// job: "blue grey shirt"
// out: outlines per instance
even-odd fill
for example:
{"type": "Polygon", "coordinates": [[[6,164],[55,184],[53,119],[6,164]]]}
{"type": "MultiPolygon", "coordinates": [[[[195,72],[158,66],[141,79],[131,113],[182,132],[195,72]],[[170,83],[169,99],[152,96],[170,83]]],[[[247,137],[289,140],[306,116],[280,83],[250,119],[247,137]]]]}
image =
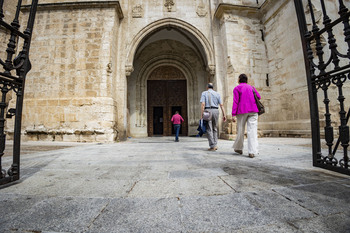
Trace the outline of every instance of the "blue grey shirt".
{"type": "Polygon", "coordinates": [[[215,91],[211,89],[207,89],[209,90],[207,91],[202,92],[200,101],[201,103],[205,102],[205,107],[219,107],[220,104],[222,104],[222,102],[220,94],[215,91]],[[209,104],[209,96],[207,95],[211,95],[211,104],[209,104]]]}

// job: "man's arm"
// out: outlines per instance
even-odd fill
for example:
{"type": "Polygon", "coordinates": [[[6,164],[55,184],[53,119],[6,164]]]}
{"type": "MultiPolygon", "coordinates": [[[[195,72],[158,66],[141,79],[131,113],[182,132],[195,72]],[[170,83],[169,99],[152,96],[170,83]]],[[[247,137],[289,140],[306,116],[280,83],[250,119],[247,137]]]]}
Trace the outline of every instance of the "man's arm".
{"type": "Polygon", "coordinates": [[[204,110],[205,108],[205,102],[202,102],[201,105],[201,118],[202,120],[204,110]]]}
{"type": "Polygon", "coordinates": [[[224,109],[223,104],[220,104],[220,107],[222,111],[223,116],[223,120],[225,123],[226,119],[226,114],[224,109]]]}

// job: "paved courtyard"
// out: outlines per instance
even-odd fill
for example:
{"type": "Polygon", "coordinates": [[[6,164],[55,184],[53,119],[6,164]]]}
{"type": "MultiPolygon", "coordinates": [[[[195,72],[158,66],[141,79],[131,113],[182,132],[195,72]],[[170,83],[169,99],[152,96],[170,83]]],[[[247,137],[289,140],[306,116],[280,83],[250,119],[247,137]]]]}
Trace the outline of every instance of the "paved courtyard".
{"type": "MultiPolygon", "coordinates": [[[[260,138],[260,153],[255,159],[247,158],[247,151],[242,155],[234,155],[232,147],[233,141],[220,140],[218,152],[207,152],[208,144],[206,138],[182,137],[179,143],[173,142],[173,137],[154,137],[139,139],[129,139],[123,142],[107,144],[91,143],[26,142],[22,144],[23,153],[21,161],[21,180],[13,184],[0,187],[0,232],[159,232],[350,232],[350,177],[322,169],[312,167],[311,152],[311,140],[299,138],[260,138]]],[[[6,155],[3,159],[3,167],[8,168],[11,157],[6,155]]]]}

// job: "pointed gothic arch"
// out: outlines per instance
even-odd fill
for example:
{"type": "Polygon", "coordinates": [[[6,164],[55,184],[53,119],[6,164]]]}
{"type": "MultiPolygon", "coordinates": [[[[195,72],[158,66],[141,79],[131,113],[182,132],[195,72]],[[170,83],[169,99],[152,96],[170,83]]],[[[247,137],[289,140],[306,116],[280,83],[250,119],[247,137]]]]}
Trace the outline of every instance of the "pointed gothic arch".
{"type": "Polygon", "coordinates": [[[163,18],[165,19],[158,20],[148,25],[141,30],[133,39],[130,45],[127,50],[128,51],[125,68],[127,77],[129,76],[133,70],[133,65],[134,57],[138,49],[144,40],[154,33],[162,29],[167,28],[171,29],[173,28],[177,29],[181,29],[182,31],[187,32],[190,36],[194,38],[194,42],[199,50],[203,53],[203,59],[207,70],[211,76],[215,76],[215,60],[213,48],[211,44],[207,38],[201,33],[199,29],[188,23],[184,21],[174,18],[163,18]]]}

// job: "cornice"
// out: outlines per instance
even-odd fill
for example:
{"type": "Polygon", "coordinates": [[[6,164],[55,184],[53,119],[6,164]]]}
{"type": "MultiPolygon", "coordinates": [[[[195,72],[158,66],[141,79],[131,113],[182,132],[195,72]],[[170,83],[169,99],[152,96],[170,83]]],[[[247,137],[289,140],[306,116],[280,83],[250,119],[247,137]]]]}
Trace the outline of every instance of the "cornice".
{"type": "Polygon", "coordinates": [[[256,7],[252,6],[239,5],[226,3],[220,3],[217,8],[214,15],[216,18],[220,19],[223,17],[224,13],[231,13],[233,12],[238,15],[254,15],[264,21],[263,23],[265,24],[268,22],[281,11],[290,0],[265,0],[261,5],[256,7]],[[266,15],[271,9],[273,10],[267,15],[266,15]]]}
{"type": "MultiPolygon", "coordinates": [[[[38,4],[37,9],[37,11],[57,10],[68,9],[77,9],[96,8],[116,8],[116,9],[118,13],[119,19],[123,19],[124,17],[119,1],[73,1],[71,2],[50,3],[48,3],[38,4]]],[[[21,7],[21,10],[25,12],[30,10],[31,5],[25,5],[21,7]]]]}
{"type": "Polygon", "coordinates": [[[254,15],[259,13],[259,7],[248,6],[231,4],[227,3],[220,3],[217,8],[215,12],[214,16],[219,19],[222,18],[223,14],[226,12],[236,12],[242,14],[242,13],[247,14],[254,14],[254,15]]]}

